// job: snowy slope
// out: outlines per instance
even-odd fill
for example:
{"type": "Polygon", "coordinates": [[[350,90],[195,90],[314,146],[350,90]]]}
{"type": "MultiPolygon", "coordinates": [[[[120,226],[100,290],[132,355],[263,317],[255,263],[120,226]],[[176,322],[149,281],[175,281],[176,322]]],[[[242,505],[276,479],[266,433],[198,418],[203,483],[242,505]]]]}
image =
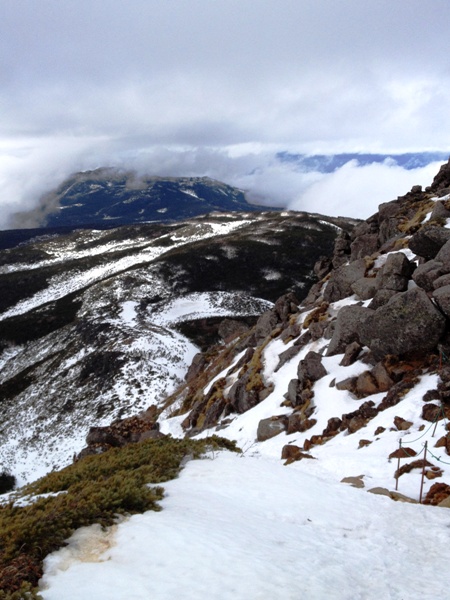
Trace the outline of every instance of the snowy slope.
{"type": "Polygon", "coordinates": [[[279,461],[222,453],[187,465],[179,478],[165,485],[167,494],[160,513],[150,512],[135,516],[104,533],[96,526],[78,531],[71,539],[68,547],[49,556],[45,562],[45,574],[40,584],[43,600],[82,600],[92,597],[102,600],[148,599],[163,600],[169,598],[227,600],[322,600],[329,597],[338,600],[429,600],[440,596],[450,583],[447,563],[448,529],[450,522],[449,509],[402,504],[330,481],[317,472],[306,472],[304,463],[284,467],[279,461]]]}

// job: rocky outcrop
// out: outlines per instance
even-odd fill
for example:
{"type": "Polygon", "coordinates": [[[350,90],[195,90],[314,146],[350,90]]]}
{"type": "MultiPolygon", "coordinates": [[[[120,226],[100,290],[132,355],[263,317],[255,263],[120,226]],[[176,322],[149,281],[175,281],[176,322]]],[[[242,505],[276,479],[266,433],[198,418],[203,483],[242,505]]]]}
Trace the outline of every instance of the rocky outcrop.
{"type": "Polygon", "coordinates": [[[450,158],[449,161],[440,167],[440,170],[434,178],[432,185],[430,186],[430,190],[436,194],[441,196],[448,193],[447,189],[450,188],[450,158]]]}
{"type": "MultiPolygon", "coordinates": [[[[262,315],[247,339],[248,353],[222,380],[217,381],[191,411],[189,426],[194,433],[225,418],[251,410],[272,392],[271,376],[278,383],[271,401],[278,401],[280,373],[289,364],[290,374],[297,361],[297,376],[286,381],[280,405],[285,413],[260,420],[256,433],[259,443],[284,434],[303,441],[303,447],[287,444],[283,456],[288,463],[303,458],[302,452],[344,433],[352,435],[364,428],[366,432],[356,445],[360,450],[372,443],[371,435],[381,436],[387,427],[368,428],[371,421],[383,411],[399,404],[426,371],[437,369],[439,352],[450,347],[450,230],[440,227],[436,220],[422,225],[434,206],[429,193],[416,186],[404,196],[380,206],[379,212],[336,239],[333,256],[329,259],[322,258],[316,263],[315,274],[320,280],[313,285],[303,304],[289,294],[279,299],[271,310],[262,315]],[[355,401],[355,408],[343,414],[337,409],[322,431],[317,429],[323,396],[316,399],[317,382],[328,375],[326,365],[333,364],[332,357],[343,354],[339,361],[342,376],[328,383],[346,394],[346,401],[355,401]],[[358,360],[367,365],[365,369],[352,369],[346,377],[344,370],[358,360]]],[[[424,404],[416,418],[434,423],[450,413],[450,408],[441,408],[439,402],[450,404],[450,378],[443,375],[434,395],[424,397],[424,404]]],[[[399,410],[391,426],[391,431],[404,431],[417,423],[399,410]]],[[[437,218],[450,208],[444,200],[435,212],[437,218]]],[[[450,448],[450,442],[445,436],[442,448],[450,448]]]]}
{"type": "Polygon", "coordinates": [[[136,443],[148,439],[154,439],[165,436],[159,430],[159,424],[157,421],[157,411],[156,406],[152,406],[139,416],[131,417],[117,421],[108,426],[102,427],[91,427],[87,435],[86,440],[87,446],[77,455],[76,460],[94,454],[99,454],[115,447],[122,447],[132,443],[136,443]]]}
{"type": "Polygon", "coordinates": [[[397,291],[406,291],[408,287],[408,283],[415,268],[415,267],[407,258],[403,252],[389,253],[385,263],[376,275],[377,288],[381,289],[397,291]]]}

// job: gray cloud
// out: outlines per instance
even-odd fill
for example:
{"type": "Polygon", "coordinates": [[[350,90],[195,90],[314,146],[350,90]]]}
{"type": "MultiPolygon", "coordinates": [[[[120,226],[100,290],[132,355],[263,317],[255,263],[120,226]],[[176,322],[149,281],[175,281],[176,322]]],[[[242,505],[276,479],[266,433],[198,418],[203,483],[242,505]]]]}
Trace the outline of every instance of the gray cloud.
{"type": "Polygon", "coordinates": [[[449,0],[366,0],[185,0],[130,0],[126,3],[109,0],[17,0],[0,3],[0,204],[2,208],[1,226],[5,226],[8,215],[16,209],[35,205],[40,194],[75,170],[106,165],[145,166],[153,173],[165,168],[183,176],[190,171],[248,185],[255,197],[272,197],[274,202],[296,203],[311,183],[270,158],[278,150],[327,153],[349,151],[382,152],[447,149],[450,136],[450,61],[448,53],[448,23],[450,15],[449,0]]]}

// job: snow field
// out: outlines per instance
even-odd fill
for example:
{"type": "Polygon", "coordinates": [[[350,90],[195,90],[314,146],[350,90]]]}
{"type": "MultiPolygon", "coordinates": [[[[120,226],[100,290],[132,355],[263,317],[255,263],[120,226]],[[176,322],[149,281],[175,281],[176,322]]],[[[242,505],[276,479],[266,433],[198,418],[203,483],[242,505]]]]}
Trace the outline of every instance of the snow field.
{"type": "Polygon", "coordinates": [[[66,548],[47,557],[41,587],[44,600],[84,600],[91,597],[100,600],[166,600],[173,597],[188,600],[321,600],[328,598],[339,600],[426,600],[440,596],[450,583],[447,554],[450,513],[447,509],[402,504],[315,476],[304,471],[302,462],[285,468],[279,461],[220,452],[203,460],[189,462],[178,479],[165,484],[166,496],[162,502],[163,510],[134,516],[117,526],[106,539],[99,537],[97,525],[78,532],[66,548]]]}

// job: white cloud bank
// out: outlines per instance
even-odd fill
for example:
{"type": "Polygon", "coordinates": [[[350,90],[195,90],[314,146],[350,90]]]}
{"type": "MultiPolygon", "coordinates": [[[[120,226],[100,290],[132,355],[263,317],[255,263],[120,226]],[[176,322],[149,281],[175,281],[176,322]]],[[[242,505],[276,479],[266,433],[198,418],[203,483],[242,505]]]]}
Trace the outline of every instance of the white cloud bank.
{"type": "Polygon", "coordinates": [[[332,174],[327,174],[311,185],[307,189],[288,204],[288,208],[295,210],[302,210],[336,216],[348,216],[365,219],[377,211],[379,204],[392,200],[408,192],[413,185],[421,185],[425,187],[431,184],[433,179],[442,163],[431,163],[425,167],[409,170],[388,162],[363,166],[359,166],[356,161],[351,161],[332,174]]]}

